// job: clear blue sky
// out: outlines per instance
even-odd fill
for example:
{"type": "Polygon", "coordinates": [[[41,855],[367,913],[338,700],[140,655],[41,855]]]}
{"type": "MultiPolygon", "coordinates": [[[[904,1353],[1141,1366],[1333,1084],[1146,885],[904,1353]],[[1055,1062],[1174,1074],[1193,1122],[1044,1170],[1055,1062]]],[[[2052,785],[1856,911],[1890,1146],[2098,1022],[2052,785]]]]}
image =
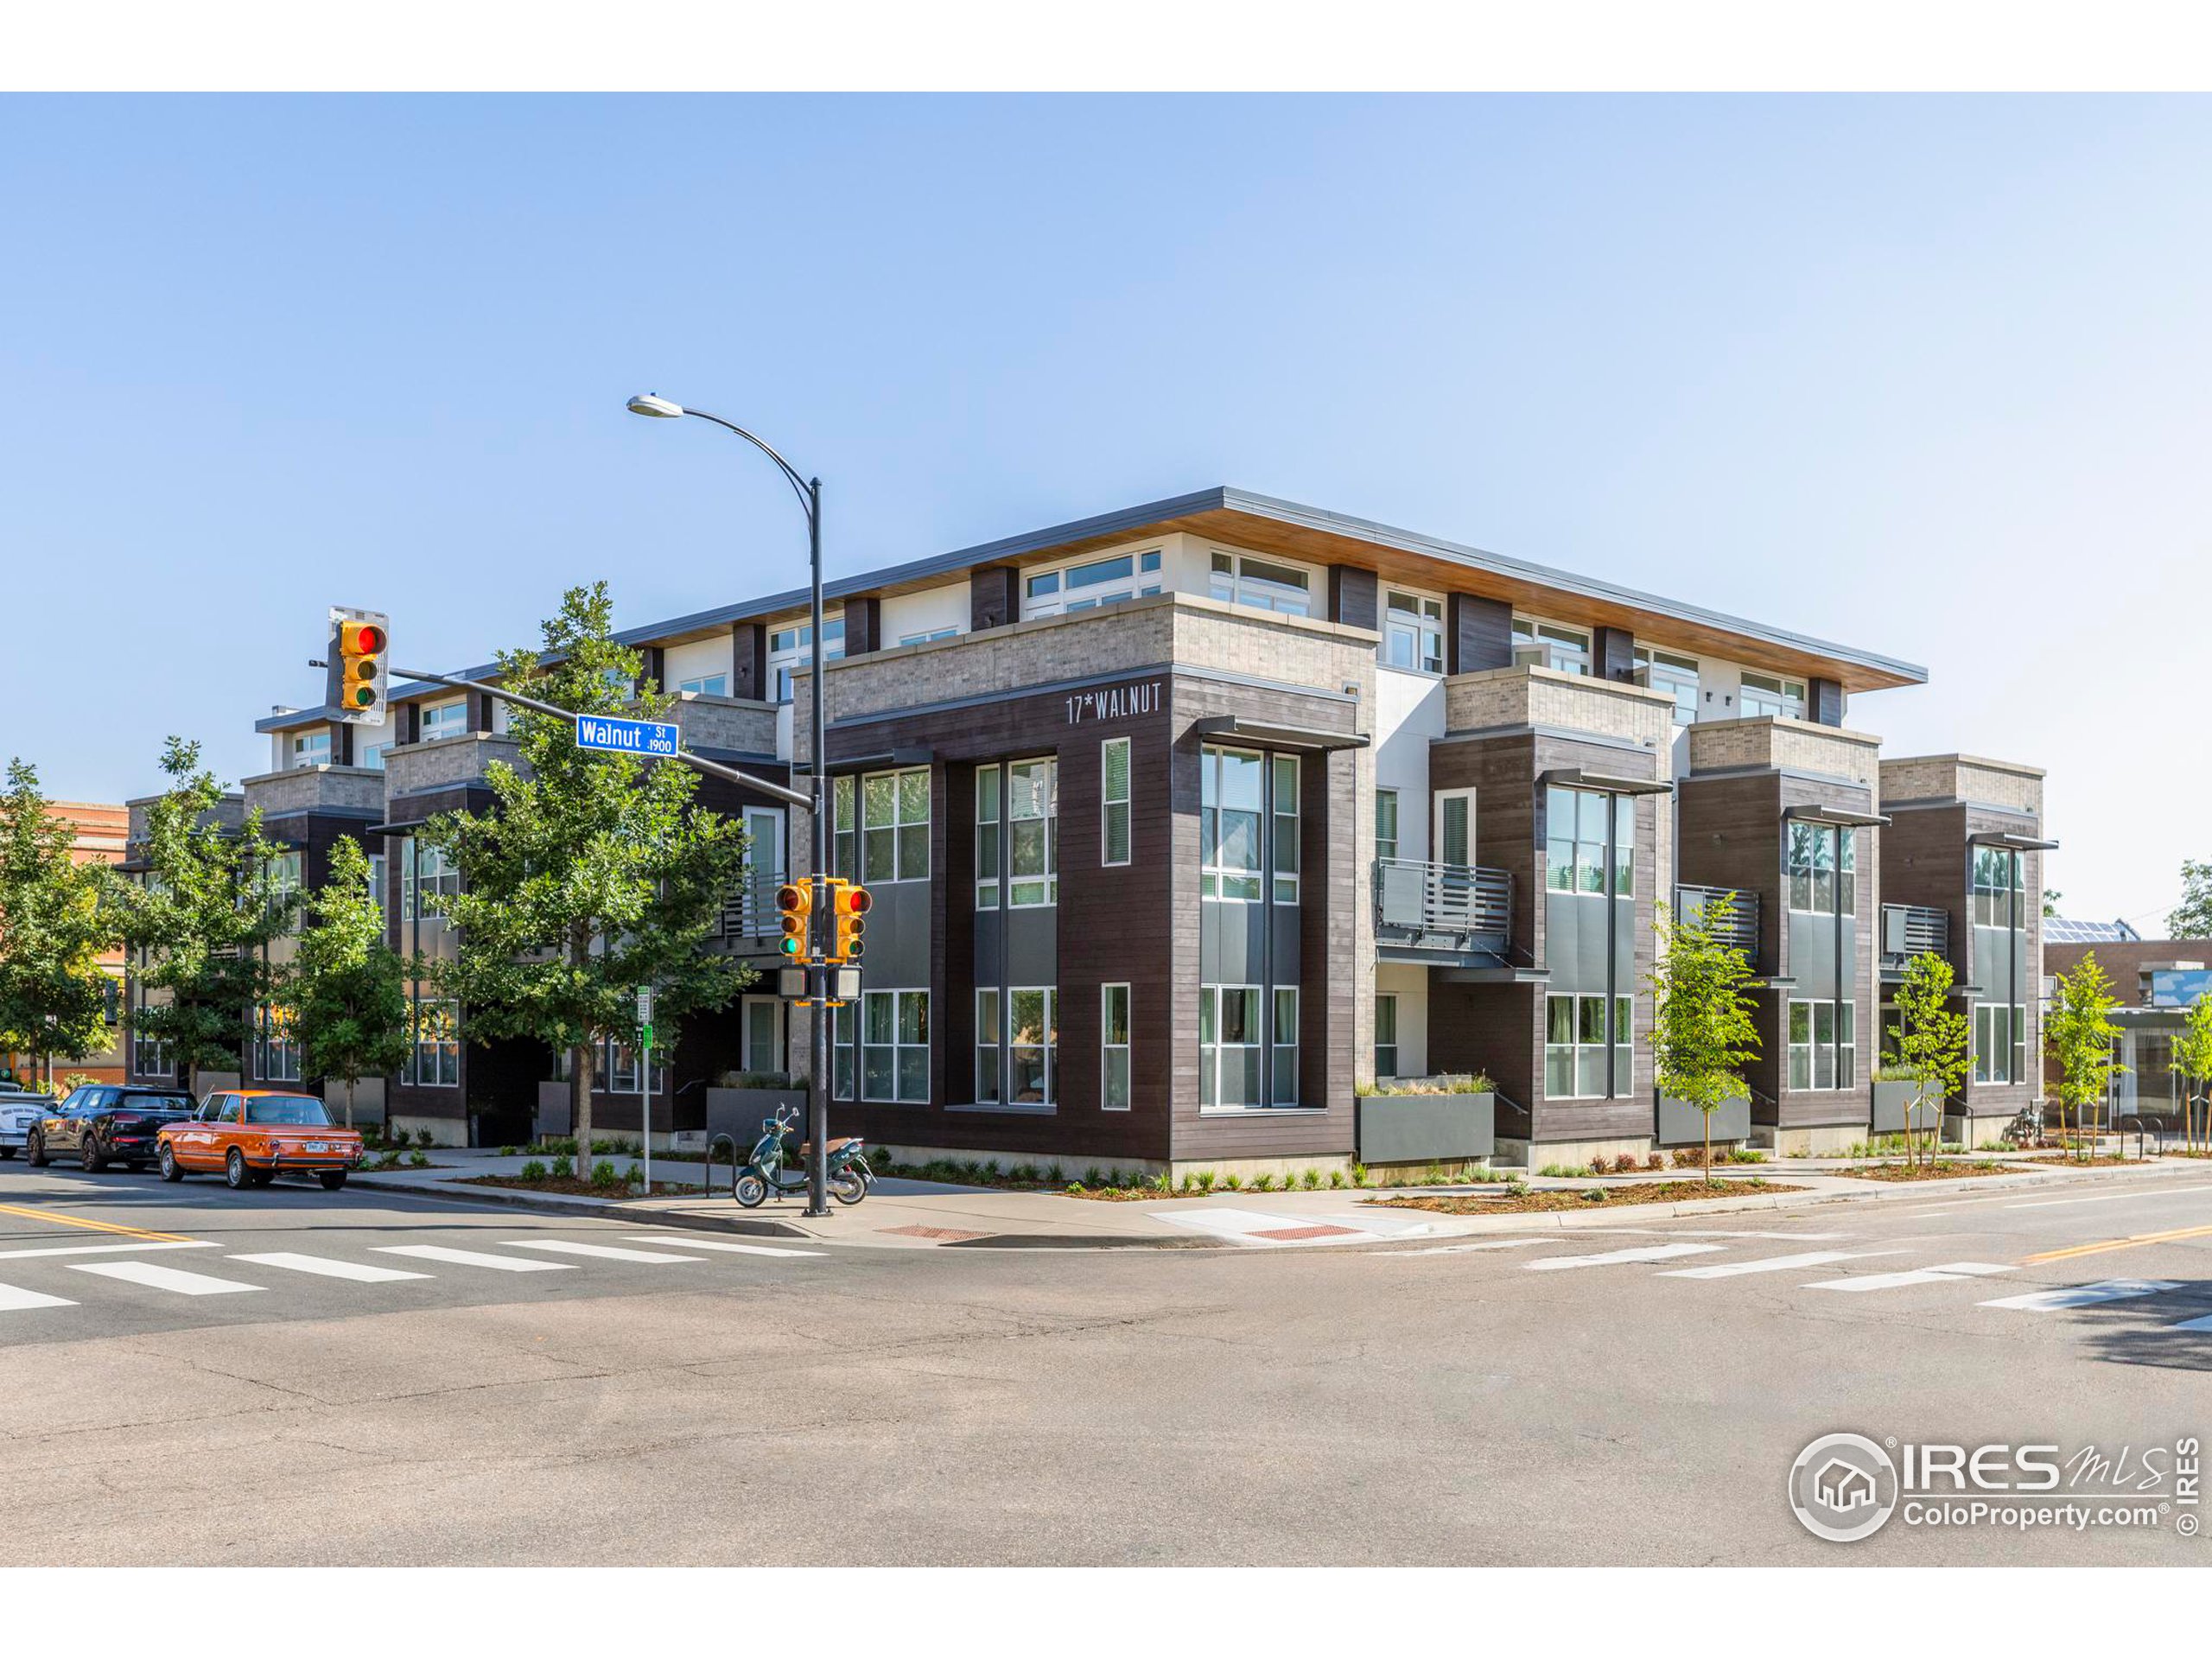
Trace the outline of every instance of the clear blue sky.
{"type": "Polygon", "coordinates": [[[627,625],[794,582],[804,551],[799,518],[769,469],[706,428],[638,422],[620,402],[646,387],[749,421],[826,482],[833,575],[1224,481],[1622,580],[1928,664],[1931,684],[1857,702],[1852,721],[1904,753],[1958,747],[2048,765],[2055,880],[2071,914],[2162,918],[2183,855],[2212,856],[2202,740],[2212,334],[2206,311],[2212,105],[2162,99],[492,98],[0,99],[1,750],[33,759],[55,794],[105,799],[148,791],[164,733],[198,734],[230,779],[266,764],[251,724],[275,700],[311,702],[322,607],[358,602],[391,611],[404,661],[458,666],[529,638],[566,582],[609,576],[627,625]]]}

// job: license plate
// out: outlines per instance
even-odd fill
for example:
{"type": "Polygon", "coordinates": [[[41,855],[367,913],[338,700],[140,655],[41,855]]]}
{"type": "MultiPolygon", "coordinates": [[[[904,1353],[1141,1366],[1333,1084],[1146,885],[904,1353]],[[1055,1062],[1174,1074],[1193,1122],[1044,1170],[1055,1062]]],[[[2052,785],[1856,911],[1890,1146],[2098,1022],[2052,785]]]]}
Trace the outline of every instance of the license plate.
{"type": "Polygon", "coordinates": [[[329,1148],[327,1142],[315,1142],[312,1141],[305,1144],[304,1150],[309,1153],[327,1153],[329,1148]]]}

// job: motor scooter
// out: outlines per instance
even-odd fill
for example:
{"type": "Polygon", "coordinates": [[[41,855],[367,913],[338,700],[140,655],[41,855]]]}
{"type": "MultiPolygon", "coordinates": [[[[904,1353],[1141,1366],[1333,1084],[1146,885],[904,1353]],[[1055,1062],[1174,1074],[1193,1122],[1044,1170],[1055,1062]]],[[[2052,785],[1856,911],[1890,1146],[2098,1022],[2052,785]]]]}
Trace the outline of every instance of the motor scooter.
{"type": "MultiPolygon", "coordinates": [[[[762,1135],[752,1151],[750,1162],[734,1176],[733,1196],[741,1207],[756,1208],[772,1194],[783,1195],[804,1192],[807,1189],[806,1147],[799,1147],[796,1159],[786,1164],[786,1141],[796,1128],[796,1116],[787,1106],[762,1122],[762,1135]]],[[[829,1194],[847,1205],[857,1204],[865,1197],[874,1179],[864,1158],[864,1142],[860,1137],[840,1137],[828,1142],[827,1169],[829,1194]]]]}

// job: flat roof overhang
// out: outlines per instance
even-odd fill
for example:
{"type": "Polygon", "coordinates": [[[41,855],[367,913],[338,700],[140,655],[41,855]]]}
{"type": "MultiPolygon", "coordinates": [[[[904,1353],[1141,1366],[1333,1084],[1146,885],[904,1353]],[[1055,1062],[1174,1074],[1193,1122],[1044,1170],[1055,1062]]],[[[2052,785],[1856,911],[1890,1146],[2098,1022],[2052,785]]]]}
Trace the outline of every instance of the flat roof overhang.
{"type": "Polygon", "coordinates": [[[1551,768],[1540,773],[1537,781],[1541,785],[1577,788],[1628,794],[1671,794],[1674,785],[1671,779],[1643,779],[1594,772],[1583,767],[1551,768]]]}
{"type": "Polygon", "coordinates": [[[2012,832],[1993,832],[1971,833],[1967,837],[1968,844],[1989,846],[2017,851],[2056,850],[2061,844],[2056,840],[2044,839],[2012,832]]]}
{"type": "Polygon", "coordinates": [[[1367,747],[1371,740],[1365,734],[1266,722],[1231,715],[1201,719],[1192,728],[1201,737],[1241,740],[1274,748],[1314,753],[1325,753],[1367,747]]]}
{"type": "Polygon", "coordinates": [[[1825,804],[1792,805],[1784,810],[1784,820],[1794,820],[1840,827],[1888,827],[1891,821],[1885,815],[1863,812],[1825,804]]]}

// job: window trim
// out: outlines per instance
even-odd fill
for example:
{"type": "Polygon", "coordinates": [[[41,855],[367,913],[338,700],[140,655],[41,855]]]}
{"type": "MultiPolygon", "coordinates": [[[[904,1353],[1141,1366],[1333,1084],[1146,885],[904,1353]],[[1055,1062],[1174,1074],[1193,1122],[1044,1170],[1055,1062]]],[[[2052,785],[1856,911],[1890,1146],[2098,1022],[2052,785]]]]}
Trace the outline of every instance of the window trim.
{"type": "Polygon", "coordinates": [[[1055,1111],[1058,1105],[1059,1070],[1058,990],[1055,985],[1021,985],[1005,988],[1004,1058],[1003,1104],[1016,1110],[1055,1111]],[[1041,1053],[1042,1096],[1036,1100],[1020,1099],[1013,1087],[1016,1051],[1037,1051],[1041,1053]],[[1028,994],[1043,996],[1042,1042],[1033,1044],[1015,1042],[1015,999],[1028,994]]]}
{"type": "Polygon", "coordinates": [[[1128,868],[1133,864],[1134,791],[1133,740],[1128,736],[1103,738],[1100,748],[1101,779],[1101,861],[1103,868],[1128,868]],[[1108,755],[1118,747],[1122,755],[1122,791],[1117,798],[1113,793],[1113,769],[1108,755]],[[1123,855],[1116,859],[1112,855],[1116,808],[1119,808],[1123,855]]]}
{"type": "Polygon", "coordinates": [[[1442,678],[1446,668],[1446,606],[1440,596],[1417,589],[1384,585],[1382,594],[1381,639],[1377,647],[1379,665],[1402,671],[1442,678]],[[1411,635],[1414,662],[1401,664],[1393,660],[1393,642],[1401,634],[1411,635]],[[1402,599],[1411,601],[1414,608],[1408,610],[1394,602],[1402,599]],[[1428,651],[1433,635],[1433,656],[1428,651]],[[1433,617],[1426,607],[1434,607],[1433,617]]]}
{"type": "Polygon", "coordinates": [[[417,741],[427,743],[467,734],[469,729],[467,716],[467,698],[464,696],[427,702],[417,704],[417,741]],[[433,716],[438,716],[441,727],[448,723],[443,717],[448,710],[459,710],[459,727],[452,730],[430,730],[433,716]]]}
{"type": "MultiPolygon", "coordinates": [[[[857,868],[854,878],[863,881],[870,889],[901,883],[926,884],[931,879],[932,858],[931,839],[935,807],[933,766],[925,765],[884,769],[840,777],[854,779],[849,795],[855,822],[851,827],[853,855],[857,868]],[[875,779],[888,779],[893,813],[889,823],[872,824],[868,821],[869,784],[875,779]],[[890,874],[879,876],[868,874],[868,837],[885,834],[891,836],[890,874]],[[924,815],[917,819],[904,816],[907,791],[902,780],[915,774],[924,778],[924,815]],[[907,831],[920,830],[923,868],[918,874],[902,874],[907,831]]],[[[842,825],[837,818],[837,791],[832,788],[832,845],[842,825]]]]}
{"type": "Polygon", "coordinates": [[[1134,1109],[1134,1006],[1131,983],[1114,981],[1101,985],[1100,1019],[1100,1109],[1106,1111],[1126,1112],[1134,1109]],[[1122,1098],[1117,1104],[1113,1098],[1114,1090],[1110,1062],[1116,1053],[1122,1057],[1122,1098]],[[1116,1027],[1112,1006],[1116,992],[1122,1000],[1120,1027],[1123,1038],[1117,1043],[1109,1039],[1116,1027]]]}
{"type": "Polygon", "coordinates": [[[1804,721],[1808,706],[1807,682],[1749,670],[1739,671],[1738,712],[1741,718],[1783,718],[1804,721]],[[1747,707],[1755,690],[1763,700],[1759,712],[1753,715],[1747,707]],[[1779,706],[1772,709],[1766,706],[1769,702],[1779,706]]]}
{"type": "Polygon", "coordinates": [[[717,671],[692,677],[678,682],[675,689],[677,695],[688,694],[708,696],[728,697],[730,676],[728,671],[717,671]]]}
{"type": "MultiPolygon", "coordinates": [[[[781,627],[769,626],[764,633],[764,667],[771,702],[789,703],[795,699],[795,669],[811,666],[810,618],[801,618],[781,627]],[[791,635],[794,644],[780,648],[773,643],[779,635],[791,635]]],[[[846,618],[841,608],[834,613],[825,611],[823,627],[824,662],[841,660],[846,656],[846,618]]]]}
{"type": "Polygon", "coordinates": [[[1400,788],[1378,786],[1375,792],[1375,827],[1376,856],[1379,859],[1395,859],[1399,856],[1402,823],[1401,793],[1400,788]],[[1389,808],[1391,834],[1386,838],[1382,833],[1382,813],[1386,800],[1389,808]]]}
{"type": "Polygon", "coordinates": [[[1164,543],[1096,552],[1020,569],[1020,613],[1024,620],[1100,609],[1136,598],[1154,596],[1165,591],[1164,543]],[[1129,573],[1083,584],[1079,590],[1072,590],[1066,578],[1074,572],[1113,563],[1125,558],[1131,563],[1129,573]],[[1071,591],[1079,594],[1075,603],[1070,604],[1071,591]],[[1038,587],[1050,577],[1049,588],[1038,587]]]}
{"type": "Polygon", "coordinates": [[[1548,992],[1543,998],[1544,1098],[1548,1101],[1580,1101],[1634,1099],[1638,1092],[1635,1082],[1635,994],[1630,991],[1548,992]],[[1584,1093],[1580,1088],[1586,1054],[1597,1056],[1600,1074],[1609,1079],[1609,1086],[1596,1093],[1584,1093]],[[1565,1052],[1575,1090],[1570,1093],[1554,1092],[1550,1080],[1554,1053],[1565,1052]],[[1568,1043],[1551,1041],[1551,1005],[1556,1001],[1570,1004],[1568,1043]],[[1581,1040],[1583,1007],[1586,1003],[1599,1004],[1601,1036],[1596,1043],[1581,1040]],[[1627,1075],[1619,1077],[1624,1060],[1627,1075]]]}
{"type": "Polygon", "coordinates": [[[1510,618],[1510,649],[1516,664],[1523,652],[1543,648],[1546,660],[1537,665],[1552,671],[1588,677],[1595,673],[1594,631],[1516,612],[1510,618]]]}
{"type": "Polygon", "coordinates": [[[1317,569],[1300,562],[1265,554],[1254,554],[1227,546],[1207,546],[1207,595],[1214,600],[1277,615],[1311,618],[1314,613],[1317,569]],[[1268,575],[1247,575],[1245,566],[1249,561],[1299,575],[1304,598],[1302,608],[1294,609],[1274,603],[1272,593],[1247,596],[1245,587],[1247,581],[1267,583],[1270,588],[1291,587],[1268,575]],[[1220,568],[1223,560],[1228,561],[1228,569],[1220,568]]]}
{"type": "Polygon", "coordinates": [[[859,1103],[906,1105],[930,1105],[929,1067],[935,1039],[928,1012],[928,987],[864,987],[855,1024],[855,1087],[859,1103]],[[878,996],[891,998],[891,1042],[869,1043],[867,1035],[868,999],[878,996]],[[887,1048],[891,1051],[891,1095],[879,1096],[868,1093],[867,1057],[869,1050],[887,1048]],[[899,1094],[905,1051],[918,1049],[923,1055],[923,1090],[918,1098],[899,1094]],[[923,1022],[927,1034],[921,1043],[910,1043],[900,1039],[905,998],[923,998],[923,1022]]]}
{"type": "Polygon", "coordinates": [[[1399,1065],[1401,1046],[1399,1017],[1400,993],[1378,991],[1375,995],[1373,1052],[1372,1058],[1374,1074],[1377,1079],[1394,1078],[1401,1075],[1399,1065]],[[1386,1044],[1383,1036],[1384,1022],[1383,1013],[1388,1008],[1389,1038],[1386,1044]],[[1389,1051],[1390,1063],[1387,1070],[1382,1064],[1383,1050],[1389,1051]]]}

